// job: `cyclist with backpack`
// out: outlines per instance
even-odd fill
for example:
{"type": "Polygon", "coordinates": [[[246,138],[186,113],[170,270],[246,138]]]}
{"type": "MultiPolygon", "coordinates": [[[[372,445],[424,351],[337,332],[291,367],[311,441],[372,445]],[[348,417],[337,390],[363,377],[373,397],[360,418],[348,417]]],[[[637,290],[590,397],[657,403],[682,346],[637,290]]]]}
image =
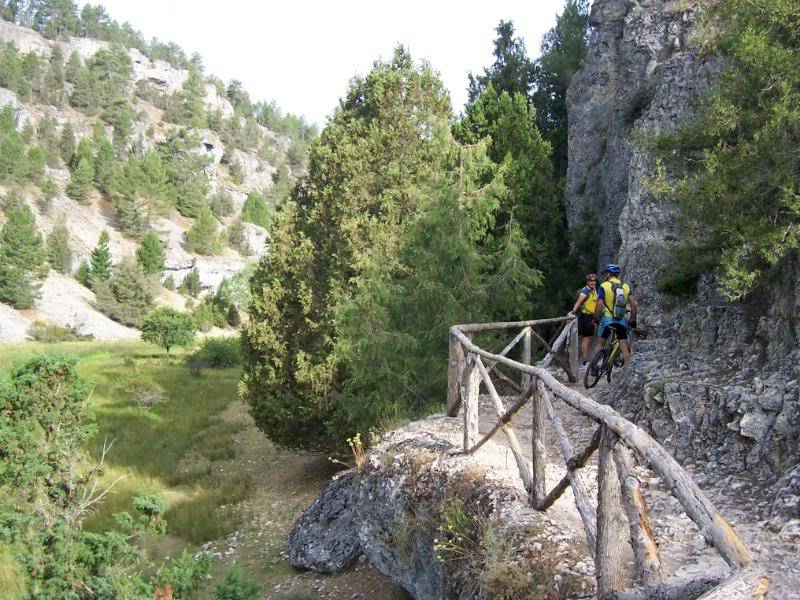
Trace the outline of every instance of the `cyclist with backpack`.
{"type": "Polygon", "coordinates": [[[583,364],[586,364],[591,347],[595,334],[595,312],[597,300],[597,276],[594,272],[586,275],[586,286],[582,288],[578,291],[578,296],[571,313],[578,318],[578,333],[582,338],[580,350],[581,357],[583,364]]]}
{"type": "Polygon", "coordinates": [[[636,329],[637,303],[629,285],[620,280],[620,267],[615,264],[608,264],[603,268],[602,273],[606,280],[599,286],[595,314],[599,320],[598,347],[603,348],[612,328],[616,333],[624,363],[628,362],[630,358],[630,348],[628,340],[629,329],[636,329]],[[625,316],[630,306],[630,318],[625,316]]]}

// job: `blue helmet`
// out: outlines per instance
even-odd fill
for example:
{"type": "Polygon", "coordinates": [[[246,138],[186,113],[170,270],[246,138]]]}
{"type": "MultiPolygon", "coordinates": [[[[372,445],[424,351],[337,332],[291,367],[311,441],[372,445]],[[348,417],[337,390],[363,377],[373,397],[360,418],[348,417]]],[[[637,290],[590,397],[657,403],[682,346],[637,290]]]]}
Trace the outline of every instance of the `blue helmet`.
{"type": "Polygon", "coordinates": [[[613,264],[608,264],[602,269],[602,273],[609,273],[615,275],[619,275],[621,272],[619,265],[615,264],[611,263],[613,264]]]}

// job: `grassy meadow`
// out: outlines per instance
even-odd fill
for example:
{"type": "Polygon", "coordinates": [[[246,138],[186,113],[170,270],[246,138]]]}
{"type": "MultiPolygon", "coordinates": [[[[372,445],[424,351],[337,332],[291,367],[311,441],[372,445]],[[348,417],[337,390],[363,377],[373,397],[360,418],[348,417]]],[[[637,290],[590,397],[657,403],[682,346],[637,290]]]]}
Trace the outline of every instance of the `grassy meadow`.
{"type": "Polygon", "coordinates": [[[113,514],[131,509],[133,495],[157,494],[169,501],[167,535],[148,538],[145,543],[154,563],[187,549],[192,553],[204,547],[214,554],[213,577],[201,598],[210,597],[210,590],[226,569],[235,564],[263,590],[266,598],[290,600],[326,597],[399,598],[405,597],[364,564],[346,572],[320,580],[318,575],[295,570],[283,559],[283,544],[290,525],[331,479],[337,468],[324,457],[278,449],[255,427],[237,393],[238,368],[198,370],[185,366],[186,350],[174,350],[166,357],[161,349],[138,340],[0,344],[0,376],[6,376],[14,366],[39,353],[67,353],[79,356],[78,371],[95,385],[90,400],[96,419],[97,433],[86,449],[95,462],[100,462],[106,447],[100,488],[118,481],[83,525],[85,529],[99,531],[113,526],[113,514]],[[154,383],[164,396],[149,408],[140,407],[130,393],[131,381],[154,383]]]}

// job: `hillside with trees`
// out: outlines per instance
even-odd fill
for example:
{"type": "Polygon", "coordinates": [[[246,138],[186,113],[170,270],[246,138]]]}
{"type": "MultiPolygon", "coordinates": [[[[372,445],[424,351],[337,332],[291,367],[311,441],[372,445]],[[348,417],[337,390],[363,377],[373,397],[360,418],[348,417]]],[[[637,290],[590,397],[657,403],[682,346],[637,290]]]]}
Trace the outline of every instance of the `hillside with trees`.
{"type": "Polygon", "coordinates": [[[224,82],[206,71],[199,55],[188,56],[177,45],[152,39],[112,19],[100,5],[79,8],[72,1],[34,0],[0,3],[0,253],[4,258],[0,276],[0,340],[24,340],[33,321],[54,322],[100,338],[134,337],[144,314],[159,304],[169,306],[199,310],[203,328],[226,325],[239,317],[205,299],[197,306],[196,296],[212,296],[222,282],[234,277],[264,252],[270,211],[284,201],[297,176],[306,169],[307,144],[316,137],[316,129],[301,118],[282,112],[274,102],[254,101],[238,81],[224,82]],[[192,273],[200,282],[184,281],[192,273]],[[132,294],[131,286],[144,288],[132,294]]]}

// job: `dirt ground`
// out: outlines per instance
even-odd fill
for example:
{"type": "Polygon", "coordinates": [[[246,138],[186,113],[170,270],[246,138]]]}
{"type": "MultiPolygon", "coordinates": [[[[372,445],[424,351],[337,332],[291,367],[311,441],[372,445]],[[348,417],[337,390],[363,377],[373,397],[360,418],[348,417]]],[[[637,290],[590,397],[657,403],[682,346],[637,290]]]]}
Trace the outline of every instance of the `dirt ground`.
{"type": "Polygon", "coordinates": [[[240,527],[226,538],[204,545],[216,558],[212,572],[217,576],[234,564],[263,588],[265,598],[280,600],[347,599],[401,600],[407,597],[402,590],[393,586],[367,564],[359,562],[347,571],[332,576],[296,570],[284,559],[284,540],[295,518],[306,509],[329,482],[338,469],[326,457],[276,449],[256,427],[243,404],[237,400],[223,414],[223,419],[239,424],[241,428],[235,436],[235,457],[219,468],[234,469],[250,476],[252,493],[250,498],[234,508],[241,516],[240,527]]]}

